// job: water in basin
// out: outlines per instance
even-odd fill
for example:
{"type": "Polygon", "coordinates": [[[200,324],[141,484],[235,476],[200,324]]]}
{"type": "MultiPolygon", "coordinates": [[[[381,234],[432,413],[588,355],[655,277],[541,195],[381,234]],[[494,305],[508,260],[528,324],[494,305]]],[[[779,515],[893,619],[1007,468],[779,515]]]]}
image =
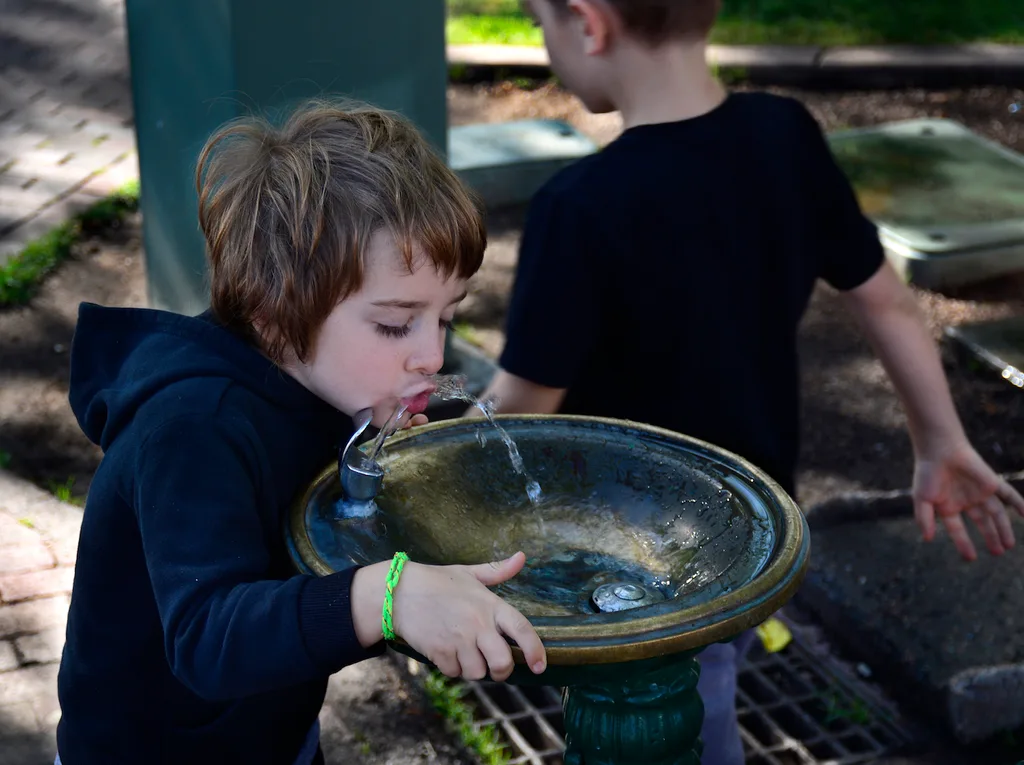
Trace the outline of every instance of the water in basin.
{"type": "Polygon", "coordinates": [[[778,529],[747,478],[705,456],[699,460],[653,438],[627,442],[617,439],[553,440],[549,432],[507,423],[527,470],[545,489],[535,503],[509,464],[504,442],[480,437],[487,425],[480,421],[466,424],[440,441],[415,443],[415,456],[404,454],[405,440],[387,448],[380,458],[386,473],[383,490],[376,500],[378,513],[369,518],[338,518],[335,506],[341,495],[337,480],[320,483],[307,505],[306,524],[318,555],[333,569],[384,560],[400,549],[422,563],[478,563],[525,551],[528,561],[523,573],[495,590],[528,617],[568,617],[599,613],[592,596],[603,585],[636,585],[660,599],[689,606],[706,602],[752,580],[766,564],[776,546],[778,529]]]}

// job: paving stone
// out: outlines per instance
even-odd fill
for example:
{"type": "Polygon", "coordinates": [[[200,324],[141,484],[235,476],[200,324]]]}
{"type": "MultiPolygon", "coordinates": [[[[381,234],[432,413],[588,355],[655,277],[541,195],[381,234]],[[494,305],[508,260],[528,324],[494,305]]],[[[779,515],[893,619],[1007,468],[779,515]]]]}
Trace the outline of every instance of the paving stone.
{"type": "Polygon", "coordinates": [[[24,175],[13,170],[0,177],[0,207],[3,211],[3,219],[10,222],[4,225],[5,230],[17,222],[24,221],[40,211],[69,188],[71,184],[63,183],[55,187],[54,182],[24,175]]]}
{"type": "Polygon", "coordinates": [[[69,602],[66,596],[60,596],[44,598],[16,604],[0,606],[0,638],[18,634],[32,633],[54,628],[63,629],[66,624],[69,602]]]}
{"type": "Polygon", "coordinates": [[[40,539],[23,545],[0,547],[0,575],[27,572],[53,567],[54,563],[54,556],[44,545],[40,539]]]}
{"type": "Polygon", "coordinates": [[[56,749],[55,737],[52,731],[43,734],[27,735],[13,735],[0,739],[0,765],[53,765],[56,749]]]}
{"type": "Polygon", "coordinates": [[[11,704],[48,697],[56,697],[56,684],[59,665],[55,664],[38,664],[17,669],[0,675],[0,704],[11,704]]]}
{"type": "Polygon", "coordinates": [[[23,734],[33,734],[40,731],[39,722],[32,704],[26,701],[13,704],[0,704],[0,720],[8,730],[13,729],[23,734]]]}
{"type": "Polygon", "coordinates": [[[14,644],[10,641],[5,640],[0,642],[0,673],[7,672],[18,668],[20,664],[18,657],[14,649],[14,644]]]}
{"type": "Polygon", "coordinates": [[[0,240],[0,266],[9,258],[20,253],[31,242],[43,236],[95,202],[95,198],[80,191],[48,207],[18,227],[8,235],[0,240]]]}
{"type": "Polygon", "coordinates": [[[61,709],[57,695],[54,693],[35,698],[31,702],[42,730],[53,730],[61,719],[61,709]]]}
{"type": "Polygon", "coordinates": [[[18,519],[5,513],[0,513],[0,548],[29,544],[39,541],[39,535],[31,529],[20,523],[18,519]]]}
{"type": "Polygon", "coordinates": [[[50,547],[53,555],[56,559],[57,565],[62,566],[74,566],[77,560],[78,534],[73,537],[60,538],[51,542],[50,547]]]}
{"type": "Polygon", "coordinates": [[[130,182],[137,182],[139,178],[138,158],[134,150],[119,161],[109,166],[101,173],[92,177],[82,188],[82,192],[100,197],[104,197],[120,190],[130,182]]]}
{"type": "Polygon", "coordinates": [[[17,638],[14,643],[25,664],[42,664],[56,662],[60,660],[65,640],[65,630],[54,628],[17,638]]]}
{"type": "Polygon", "coordinates": [[[49,596],[70,592],[72,587],[74,575],[74,569],[69,567],[61,567],[40,571],[0,576],[0,601],[7,603],[12,603],[33,598],[49,596]]]}

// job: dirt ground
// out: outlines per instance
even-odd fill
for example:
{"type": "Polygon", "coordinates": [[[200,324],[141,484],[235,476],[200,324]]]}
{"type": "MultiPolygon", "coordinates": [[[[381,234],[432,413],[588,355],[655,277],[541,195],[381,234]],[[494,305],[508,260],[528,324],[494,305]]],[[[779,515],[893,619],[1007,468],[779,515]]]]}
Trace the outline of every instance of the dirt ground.
{"type": "MultiPolygon", "coordinates": [[[[79,302],[141,306],[146,300],[139,215],[116,228],[99,232],[77,246],[73,257],[48,279],[31,305],[0,311],[0,452],[9,455],[10,468],[43,486],[72,485],[74,496],[83,497],[101,454],[81,434],[67,404],[69,352],[79,302]]],[[[800,477],[800,501],[809,505],[835,493],[863,489],[895,489],[907,486],[913,464],[899,405],[883,371],[830,290],[822,286],[815,295],[800,336],[805,386],[803,452],[800,477]]],[[[802,99],[828,130],[923,116],[950,117],[1011,148],[1024,152],[1024,117],[1009,108],[1024,99],[1024,91],[980,87],[974,90],[825,93],[786,91],[802,99]]],[[[982,454],[1001,472],[1024,468],[1024,396],[998,377],[970,370],[948,358],[947,369],[956,401],[968,430],[982,454]]],[[[565,119],[603,144],[613,139],[621,129],[617,115],[590,115],[572,96],[549,84],[530,89],[506,84],[453,86],[448,94],[452,124],[536,117],[565,119]]],[[[500,352],[505,308],[513,274],[523,209],[494,210],[489,216],[490,248],[459,320],[473,326],[473,337],[492,354],[500,352]]],[[[977,319],[1024,313],[1024,278],[1024,274],[947,294],[916,291],[937,339],[943,327],[977,319]]]]}

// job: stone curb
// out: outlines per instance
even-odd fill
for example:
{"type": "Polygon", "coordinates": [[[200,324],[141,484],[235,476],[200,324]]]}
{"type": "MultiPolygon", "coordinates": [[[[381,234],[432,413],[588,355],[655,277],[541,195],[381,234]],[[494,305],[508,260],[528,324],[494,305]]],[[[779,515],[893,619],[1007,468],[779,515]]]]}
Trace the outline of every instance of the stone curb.
{"type": "MultiPolygon", "coordinates": [[[[885,492],[849,492],[805,509],[805,514],[811,530],[831,528],[852,523],[861,523],[900,517],[909,517],[911,493],[908,489],[885,492]]],[[[1024,471],[1002,475],[1019,492],[1024,493],[1024,471]]]]}
{"type": "MultiPolygon", "coordinates": [[[[941,46],[847,46],[833,47],[786,45],[713,45],[708,47],[708,62],[721,69],[742,70],[750,81],[825,86],[887,87],[912,84],[947,85],[990,84],[1018,85],[1024,81],[1024,45],[970,44],[941,46]]],[[[550,61],[543,47],[487,45],[452,45],[447,47],[448,65],[464,66],[472,70],[506,69],[515,70],[549,70],[550,61]]]]}
{"type": "MultiPolygon", "coordinates": [[[[858,525],[897,521],[915,529],[910,491],[861,492],[844,495],[808,508],[806,514],[812,533],[812,565],[794,602],[817,615],[852,654],[871,662],[873,671],[887,673],[900,688],[899,701],[928,712],[925,717],[945,728],[961,745],[980,742],[1024,724],[1024,662],[969,666],[942,680],[927,673],[914,658],[902,655],[899,642],[882,629],[889,617],[878,617],[877,609],[868,614],[865,603],[850,597],[851,585],[860,570],[854,556],[843,571],[820,558],[814,559],[815,534],[842,535],[844,528],[858,536],[858,525]],[[922,705],[921,694],[930,702],[922,705]]],[[[1019,491],[1024,491],[1023,471],[1003,476],[1019,491]]],[[[954,619],[959,612],[951,606],[949,618],[954,619]]],[[[994,625],[984,624],[987,636],[994,625]]],[[[889,608],[882,600],[877,608],[889,608]]],[[[862,575],[860,585],[866,585],[862,575]]]]}

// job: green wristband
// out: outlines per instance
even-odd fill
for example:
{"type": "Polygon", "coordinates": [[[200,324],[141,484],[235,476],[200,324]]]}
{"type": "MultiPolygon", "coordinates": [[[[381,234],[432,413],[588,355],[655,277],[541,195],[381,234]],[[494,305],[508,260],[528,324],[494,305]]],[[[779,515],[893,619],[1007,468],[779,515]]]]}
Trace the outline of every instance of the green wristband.
{"type": "Polygon", "coordinates": [[[396,636],[393,627],[393,595],[394,589],[397,585],[405,564],[409,559],[405,552],[397,552],[394,556],[386,580],[386,587],[382,618],[382,631],[385,640],[390,641],[394,640],[396,636]]]}

